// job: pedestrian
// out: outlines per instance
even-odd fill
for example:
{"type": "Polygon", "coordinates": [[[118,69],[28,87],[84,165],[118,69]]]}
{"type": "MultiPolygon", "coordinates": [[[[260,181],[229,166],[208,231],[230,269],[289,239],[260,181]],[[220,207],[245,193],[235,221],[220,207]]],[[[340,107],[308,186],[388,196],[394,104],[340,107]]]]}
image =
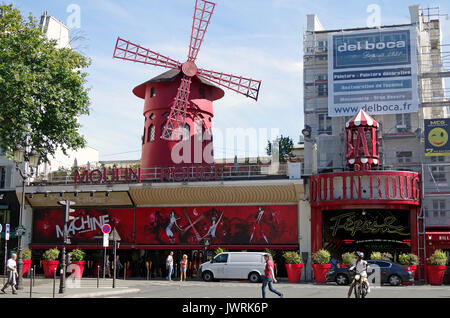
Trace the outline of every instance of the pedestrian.
{"type": "Polygon", "coordinates": [[[273,287],[273,283],[275,283],[278,281],[275,279],[274,270],[274,264],[272,260],[270,260],[270,258],[269,254],[264,254],[264,259],[266,263],[262,285],[262,297],[266,299],[266,289],[267,285],[269,286],[269,290],[274,293],[278,295],[281,299],[285,296],[284,295],[275,289],[273,287]]]}
{"type": "Polygon", "coordinates": [[[183,279],[183,275],[186,282],[186,274],[188,262],[188,256],[185,254],[184,254],[181,261],[180,262],[180,274],[181,278],[180,280],[182,283],[183,279]]]}
{"type": "Polygon", "coordinates": [[[173,252],[171,251],[168,256],[166,260],[166,268],[168,271],[167,280],[171,281],[171,277],[173,272],[173,252]]]}
{"type": "Polygon", "coordinates": [[[120,276],[120,271],[123,267],[123,266],[120,261],[119,256],[118,254],[116,257],[116,261],[115,265],[116,269],[116,277],[120,276]]]}
{"type": "Polygon", "coordinates": [[[108,276],[108,278],[111,278],[110,264],[109,255],[106,255],[105,264],[104,263],[105,269],[105,277],[108,276]]]}
{"type": "Polygon", "coordinates": [[[5,289],[6,288],[10,285],[11,285],[12,289],[12,294],[17,294],[16,287],[15,288],[16,282],[16,278],[18,277],[16,260],[17,256],[14,252],[11,257],[7,262],[6,267],[7,265],[7,281],[6,283],[1,290],[2,293],[6,294],[5,289]]]}

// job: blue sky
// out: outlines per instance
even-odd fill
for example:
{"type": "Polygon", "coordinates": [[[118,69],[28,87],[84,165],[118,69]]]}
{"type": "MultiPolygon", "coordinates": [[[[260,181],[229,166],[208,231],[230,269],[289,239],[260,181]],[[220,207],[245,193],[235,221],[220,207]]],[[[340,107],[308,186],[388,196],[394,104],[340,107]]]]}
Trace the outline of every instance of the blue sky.
{"type": "MultiPolygon", "coordinates": [[[[217,5],[197,62],[199,67],[263,80],[258,103],[228,90],[222,100],[215,102],[214,126],[224,131],[228,128],[274,128],[297,142],[303,128],[302,41],[306,25],[306,14],[316,13],[326,29],[365,27],[367,18],[371,14],[366,11],[369,5],[376,4],[381,7],[381,24],[386,25],[410,23],[408,5],[419,4],[423,7],[440,5],[442,13],[450,13],[450,3],[446,1],[431,3],[423,1],[358,1],[251,0],[216,0],[217,5]]],[[[111,0],[11,0],[24,13],[30,12],[38,18],[45,11],[65,23],[72,13],[66,11],[70,4],[77,4],[81,10],[81,31],[88,40],[79,44],[86,47],[82,51],[92,59],[92,66],[88,69],[91,101],[91,114],[80,119],[82,126],[81,132],[87,139],[88,145],[99,150],[100,160],[139,159],[144,120],[142,115],[143,101],[131,94],[134,87],[163,72],[161,68],[111,59],[117,35],[182,62],[186,60],[195,0],[131,0],[127,1],[111,0]]],[[[444,43],[450,43],[450,21],[443,18],[442,23],[444,43]]],[[[256,155],[247,153],[242,149],[228,149],[226,155],[256,155]]],[[[225,157],[225,148],[215,148],[216,158],[225,157]]],[[[259,154],[264,156],[264,148],[260,147],[259,154]]]]}

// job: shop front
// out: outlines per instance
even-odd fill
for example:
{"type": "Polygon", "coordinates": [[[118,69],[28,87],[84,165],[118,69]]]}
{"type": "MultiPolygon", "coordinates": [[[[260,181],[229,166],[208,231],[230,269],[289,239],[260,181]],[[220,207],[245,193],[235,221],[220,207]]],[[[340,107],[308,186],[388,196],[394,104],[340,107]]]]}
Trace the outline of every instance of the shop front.
{"type": "MultiPolygon", "coordinates": [[[[180,260],[183,254],[187,254],[189,259],[189,273],[193,276],[200,263],[212,257],[215,249],[261,251],[266,249],[282,251],[299,249],[299,200],[304,195],[302,181],[280,180],[279,181],[237,182],[222,182],[182,184],[138,184],[120,185],[122,190],[106,192],[101,185],[91,185],[83,191],[66,188],[63,192],[55,190],[50,194],[39,193],[44,189],[29,189],[36,190],[30,202],[33,206],[33,231],[31,248],[37,263],[41,254],[47,249],[56,247],[61,248],[63,240],[63,208],[57,206],[58,200],[68,199],[76,203],[73,207],[72,220],[68,221],[67,228],[70,244],[66,247],[70,250],[79,248],[87,252],[86,275],[95,275],[96,266],[101,265],[105,251],[101,229],[103,224],[110,224],[121,239],[118,252],[121,262],[128,265],[130,277],[146,277],[148,271],[151,277],[162,277],[166,274],[165,259],[170,251],[174,252],[175,260],[180,260]],[[209,246],[204,246],[207,239],[209,246]]],[[[106,250],[106,254],[112,254],[112,242],[106,250]]]]}

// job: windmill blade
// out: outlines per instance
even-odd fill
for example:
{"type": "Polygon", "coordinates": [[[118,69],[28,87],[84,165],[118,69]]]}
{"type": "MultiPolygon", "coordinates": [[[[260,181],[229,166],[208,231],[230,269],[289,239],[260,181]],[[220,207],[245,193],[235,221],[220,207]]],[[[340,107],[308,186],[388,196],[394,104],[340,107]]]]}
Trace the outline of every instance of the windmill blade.
{"type": "Polygon", "coordinates": [[[135,62],[168,68],[173,69],[180,69],[182,64],[181,63],[163,55],[140,46],[131,42],[124,40],[119,37],[117,41],[113,56],[115,58],[135,62]]]}
{"type": "Polygon", "coordinates": [[[212,15],[216,4],[212,2],[204,0],[196,0],[195,10],[193,20],[192,30],[190,44],[188,60],[193,62],[197,59],[198,53],[211,20],[212,15]]]}
{"type": "Polygon", "coordinates": [[[218,72],[200,69],[199,68],[197,76],[214,83],[236,92],[253,99],[257,101],[261,84],[261,81],[251,79],[218,72]]]}
{"type": "Polygon", "coordinates": [[[179,86],[177,95],[174,100],[173,106],[171,107],[171,111],[161,137],[161,139],[169,141],[179,140],[182,135],[183,135],[186,118],[186,113],[187,107],[189,103],[190,93],[190,89],[192,78],[185,75],[183,75],[180,86],[179,86]]]}

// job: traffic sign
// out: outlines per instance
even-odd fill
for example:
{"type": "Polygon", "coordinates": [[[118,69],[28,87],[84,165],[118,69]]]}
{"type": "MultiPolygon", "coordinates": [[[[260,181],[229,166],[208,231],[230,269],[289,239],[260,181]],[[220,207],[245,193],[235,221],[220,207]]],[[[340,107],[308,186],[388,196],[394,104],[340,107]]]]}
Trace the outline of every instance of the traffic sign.
{"type": "Polygon", "coordinates": [[[10,224],[6,224],[5,229],[5,239],[8,240],[9,240],[10,232],[10,224]]]}
{"type": "Polygon", "coordinates": [[[103,247],[109,247],[109,234],[106,234],[106,232],[103,236],[103,247]]]}
{"type": "Polygon", "coordinates": [[[1,223],[0,225],[0,233],[2,232],[2,228],[3,230],[1,223]]]}
{"type": "Polygon", "coordinates": [[[108,224],[104,224],[102,227],[102,232],[105,234],[109,234],[111,231],[111,226],[108,224]]]}

